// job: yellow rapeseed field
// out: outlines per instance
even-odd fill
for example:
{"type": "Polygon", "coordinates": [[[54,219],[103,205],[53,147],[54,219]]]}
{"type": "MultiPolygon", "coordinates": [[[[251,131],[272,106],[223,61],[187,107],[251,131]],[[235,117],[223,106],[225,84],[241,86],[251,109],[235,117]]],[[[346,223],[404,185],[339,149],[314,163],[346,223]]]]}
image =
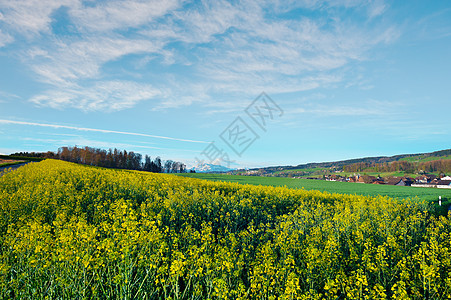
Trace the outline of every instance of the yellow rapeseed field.
{"type": "Polygon", "coordinates": [[[102,169],[52,160],[28,165],[0,177],[0,299],[305,299],[451,299],[451,224],[448,217],[436,217],[428,212],[426,204],[410,201],[401,201],[383,197],[369,197],[333,194],[310,191],[205,181],[162,174],[102,169]]]}

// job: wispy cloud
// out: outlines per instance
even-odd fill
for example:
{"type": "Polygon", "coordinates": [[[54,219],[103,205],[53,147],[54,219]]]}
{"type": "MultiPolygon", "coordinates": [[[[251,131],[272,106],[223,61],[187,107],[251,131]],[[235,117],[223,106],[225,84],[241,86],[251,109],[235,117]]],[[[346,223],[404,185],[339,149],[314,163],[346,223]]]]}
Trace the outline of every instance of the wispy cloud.
{"type": "Polygon", "coordinates": [[[397,28],[377,21],[387,7],[383,1],[291,1],[265,2],[245,1],[235,2],[221,1],[188,3],[176,0],[164,1],[132,1],[84,2],[76,0],[52,1],[0,1],[3,11],[0,21],[7,25],[5,31],[0,32],[0,45],[13,42],[15,35],[24,35],[29,39],[28,48],[18,52],[24,64],[29,65],[36,79],[49,85],[48,91],[30,98],[33,103],[58,108],[69,106],[85,110],[102,110],[106,107],[111,107],[115,110],[130,108],[140,101],[151,98],[161,92],[156,108],[168,108],[200,102],[210,103],[219,101],[214,95],[254,95],[264,90],[270,93],[282,93],[308,90],[340,81],[342,69],[351,63],[367,59],[371,49],[381,44],[390,43],[400,35],[397,28]],[[123,83],[121,76],[126,72],[134,72],[138,64],[140,72],[155,68],[160,70],[159,78],[152,83],[152,91],[135,99],[128,92],[132,83],[123,83]],[[372,18],[365,24],[348,20],[339,14],[338,6],[354,10],[357,15],[372,18]],[[295,18],[282,18],[277,14],[283,14],[299,7],[318,12],[314,20],[307,12],[295,18]],[[56,12],[64,9],[62,29],[71,32],[69,37],[55,31],[56,12]],[[123,62],[116,75],[104,71],[107,64],[123,62]],[[107,82],[118,83],[110,93],[105,93],[103,86],[113,87],[107,82]],[[126,95],[124,102],[110,106],[119,102],[115,95],[126,95]],[[127,64],[132,57],[136,58],[137,64],[127,64]]]}
{"type": "Polygon", "coordinates": [[[323,116],[366,116],[385,115],[386,110],[382,110],[378,108],[364,107],[341,106],[337,107],[333,107],[322,105],[314,109],[302,111],[305,113],[311,113],[323,116]]]}
{"type": "Polygon", "coordinates": [[[62,6],[69,6],[74,5],[79,1],[75,0],[50,0],[46,1],[34,0],[20,0],[16,1],[0,0],[0,7],[2,10],[2,16],[0,20],[8,25],[18,32],[25,35],[26,37],[31,38],[43,32],[50,32],[51,28],[50,25],[52,21],[52,17],[51,16],[54,10],[62,6]]]}
{"type": "Polygon", "coordinates": [[[207,58],[199,68],[212,81],[211,88],[221,92],[240,92],[255,93],[254,89],[261,90],[263,86],[269,92],[277,93],[301,91],[315,88],[330,82],[336,82],[337,76],[330,76],[330,72],[337,70],[353,62],[367,59],[367,52],[373,47],[382,43],[389,43],[397,38],[399,34],[395,27],[387,26],[365,27],[338,19],[326,20],[328,16],[324,18],[312,19],[306,16],[291,20],[277,20],[265,18],[265,10],[258,6],[247,3],[246,14],[238,14],[237,21],[229,28],[232,33],[218,36],[210,42],[211,46],[202,50],[202,56],[207,58]],[[216,49],[223,49],[219,53],[216,49]]]}
{"type": "Polygon", "coordinates": [[[71,9],[70,13],[74,21],[85,30],[98,32],[102,32],[132,27],[137,27],[148,24],[158,18],[177,8],[182,1],[174,0],[159,1],[157,0],[143,1],[137,0],[119,1],[114,1],[103,2],[95,3],[94,1],[92,6],[87,6],[79,3],[71,9]]]}
{"type": "Polygon", "coordinates": [[[383,14],[387,7],[383,0],[374,0],[370,2],[368,9],[368,14],[370,18],[376,17],[382,14],[383,14]]]}
{"type": "Polygon", "coordinates": [[[12,100],[16,100],[21,98],[17,95],[11,93],[5,92],[0,90],[0,103],[5,103],[10,101],[12,100]]]}
{"type": "Polygon", "coordinates": [[[360,117],[374,117],[383,118],[384,120],[393,119],[394,117],[398,118],[402,115],[404,115],[404,111],[401,109],[403,105],[400,103],[386,101],[370,100],[355,102],[352,104],[346,101],[324,101],[324,98],[318,98],[318,96],[314,96],[309,99],[309,102],[305,101],[293,107],[287,109],[287,114],[294,115],[304,114],[321,117],[358,117],[360,123],[360,117]],[[325,102],[332,102],[330,103],[323,103],[325,102]]]}
{"type": "Polygon", "coordinates": [[[81,131],[90,132],[108,133],[115,134],[135,136],[153,138],[161,139],[178,141],[182,142],[199,143],[208,143],[210,142],[203,141],[186,139],[170,137],[164,136],[139,133],[120,131],[109,130],[101,129],[88,128],[54,124],[50,124],[31,122],[18,121],[12,120],[0,119],[0,124],[5,124],[22,125],[44,127],[58,129],[65,129],[81,131]]]}
{"type": "Polygon", "coordinates": [[[0,48],[5,46],[6,45],[10,43],[14,40],[12,36],[6,33],[2,32],[1,28],[0,30],[0,48]]]}
{"type": "Polygon", "coordinates": [[[439,11],[425,16],[417,20],[413,26],[410,26],[409,31],[416,32],[422,40],[431,40],[438,39],[451,36],[451,27],[448,21],[451,17],[451,8],[448,7],[447,9],[443,9],[439,11]]]}
{"type": "Polygon", "coordinates": [[[33,48],[24,59],[26,62],[30,63],[34,72],[39,76],[39,80],[56,86],[71,86],[83,79],[97,78],[101,76],[100,71],[101,66],[108,62],[116,60],[128,54],[147,53],[157,52],[163,47],[161,43],[140,39],[128,39],[118,36],[111,36],[109,37],[87,38],[81,41],[67,42],[56,41],[56,44],[52,44],[48,49],[42,48],[33,48]]]}
{"type": "Polygon", "coordinates": [[[138,102],[151,99],[162,93],[149,85],[126,81],[108,81],[106,82],[97,82],[93,87],[77,88],[69,88],[58,90],[51,90],[46,93],[33,97],[30,101],[39,105],[48,106],[55,108],[73,107],[85,111],[114,111],[121,110],[132,107],[138,102]]]}

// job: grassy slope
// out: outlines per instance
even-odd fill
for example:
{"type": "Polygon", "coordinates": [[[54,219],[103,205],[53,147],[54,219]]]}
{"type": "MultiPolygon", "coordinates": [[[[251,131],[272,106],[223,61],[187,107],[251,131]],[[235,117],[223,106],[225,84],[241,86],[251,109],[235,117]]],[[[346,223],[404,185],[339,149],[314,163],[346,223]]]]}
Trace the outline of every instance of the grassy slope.
{"type": "Polygon", "coordinates": [[[8,162],[2,162],[0,159],[0,167],[11,166],[23,163],[26,161],[22,161],[8,162]]]}
{"type": "MultiPolygon", "coordinates": [[[[360,172],[340,172],[338,173],[332,172],[327,168],[314,168],[310,169],[303,169],[305,170],[300,169],[280,171],[273,172],[276,175],[282,172],[289,173],[294,173],[298,171],[305,172],[309,173],[306,175],[302,175],[302,177],[321,177],[324,175],[329,175],[336,174],[345,177],[353,176],[355,174],[359,174],[363,175],[363,174],[375,176],[390,177],[394,176],[401,177],[410,177],[414,178],[418,176],[418,174],[403,172],[405,171],[383,172],[378,172],[371,169],[364,170],[360,172]]],[[[440,172],[432,172],[429,174],[434,174],[438,176],[440,172]]],[[[299,176],[298,174],[294,174],[295,176],[299,176]]],[[[426,161],[425,159],[421,161],[426,161]]],[[[434,159],[429,159],[432,160],[434,159]]]]}
{"type": "MultiPolygon", "coordinates": [[[[329,175],[336,174],[345,177],[353,176],[355,174],[363,174],[375,176],[389,177],[393,176],[404,177],[410,177],[415,178],[418,174],[407,173],[403,171],[387,172],[378,172],[370,170],[366,170],[361,172],[340,172],[338,173],[332,172],[327,168],[309,168],[307,169],[298,169],[279,171],[274,172],[274,175],[277,175],[283,172],[286,174],[287,173],[305,172],[307,174],[301,175],[301,177],[321,177],[324,175],[329,175]]],[[[438,173],[436,172],[432,174],[438,175],[438,173]]],[[[293,174],[296,176],[300,176],[299,174],[293,174]]]]}
{"type": "Polygon", "coordinates": [[[47,158],[35,157],[27,157],[23,156],[7,155],[0,155],[0,159],[11,160],[15,160],[32,161],[37,162],[45,160],[47,158]]]}
{"type": "Polygon", "coordinates": [[[419,162],[426,162],[430,161],[439,160],[451,159],[451,155],[445,156],[433,157],[435,156],[429,157],[425,157],[421,155],[422,156],[408,157],[400,159],[400,161],[419,162]]]}
{"type": "MultiPolygon", "coordinates": [[[[329,175],[336,174],[328,167],[324,168],[320,167],[313,168],[304,168],[276,171],[272,173],[277,175],[281,173],[290,173],[303,172],[308,173],[300,176],[304,177],[321,177],[324,175],[329,175]]],[[[415,156],[402,158],[398,161],[418,162],[418,163],[431,161],[438,160],[444,160],[451,159],[451,155],[437,156],[417,155],[415,156]]],[[[407,173],[403,171],[389,172],[379,172],[373,171],[371,168],[357,173],[370,175],[375,176],[381,175],[383,177],[399,176],[402,177],[416,177],[416,174],[407,173]]],[[[350,176],[354,174],[354,172],[342,172],[337,175],[346,176],[350,176]]],[[[439,175],[438,172],[434,172],[431,174],[439,175]]],[[[299,174],[294,175],[299,177],[299,174]]]]}
{"type": "Polygon", "coordinates": [[[244,184],[279,186],[286,186],[290,188],[303,188],[307,190],[314,190],[325,191],[333,193],[349,194],[368,195],[373,196],[380,195],[398,198],[414,198],[416,197],[430,201],[436,201],[440,195],[444,199],[451,199],[451,189],[422,188],[393,186],[389,185],[381,185],[354,183],[334,182],[319,180],[297,179],[274,177],[244,176],[231,175],[192,173],[182,174],[184,176],[209,180],[218,181],[223,181],[236,182],[244,184]]]}

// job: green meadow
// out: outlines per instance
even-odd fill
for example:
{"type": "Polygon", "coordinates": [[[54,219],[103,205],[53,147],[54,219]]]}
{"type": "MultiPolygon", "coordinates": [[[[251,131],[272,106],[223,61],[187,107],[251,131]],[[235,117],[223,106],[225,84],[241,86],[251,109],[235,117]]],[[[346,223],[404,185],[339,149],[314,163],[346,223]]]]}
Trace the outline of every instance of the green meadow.
{"type": "Polygon", "coordinates": [[[278,177],[243,176],[237,175],[212,174],[200,173],[187,173],[180,175],[189,177],[217,181],[235,182],[244,184],[274,186],[285,186],[289,188],[295,188],[299,189],[324,191],[332,193],[351,194],[374,196],[380,195],[403,199],[408,198],[413,199],[418,198],[422,200],[433,201],[437,201],[440,195],[444,201],[451,200],[451,189],[424,188],[369,184],[358,183],[336,182],[331,181],[278,177]]]}

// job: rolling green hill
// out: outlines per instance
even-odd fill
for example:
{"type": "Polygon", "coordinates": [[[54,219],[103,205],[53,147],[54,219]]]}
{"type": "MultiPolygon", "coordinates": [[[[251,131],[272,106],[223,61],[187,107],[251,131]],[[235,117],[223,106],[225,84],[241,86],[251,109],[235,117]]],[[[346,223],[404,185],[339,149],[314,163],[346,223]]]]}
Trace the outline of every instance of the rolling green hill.
{"type": "Polygon", "coordinates": [[[330,162],[312,163],[302,164],[295,166],[284,166],[266,167],[247,170],[237,170],[232,173],[235,175],[245,175],[251,171],[254,175],[259,175],[285,177],[319,177],[345,171],[341,176],[345,176],[355,172],[364,173],[371,175],[377,175],[381,173],[386,173],[385,176],[414,176],[419,173],[425,172],[437,175],[442,172],[451,173],[451,149],[447,149],[428,153],[408,154],[404,154],[387,157],[388,156],[369,157],[330,162]]]}

